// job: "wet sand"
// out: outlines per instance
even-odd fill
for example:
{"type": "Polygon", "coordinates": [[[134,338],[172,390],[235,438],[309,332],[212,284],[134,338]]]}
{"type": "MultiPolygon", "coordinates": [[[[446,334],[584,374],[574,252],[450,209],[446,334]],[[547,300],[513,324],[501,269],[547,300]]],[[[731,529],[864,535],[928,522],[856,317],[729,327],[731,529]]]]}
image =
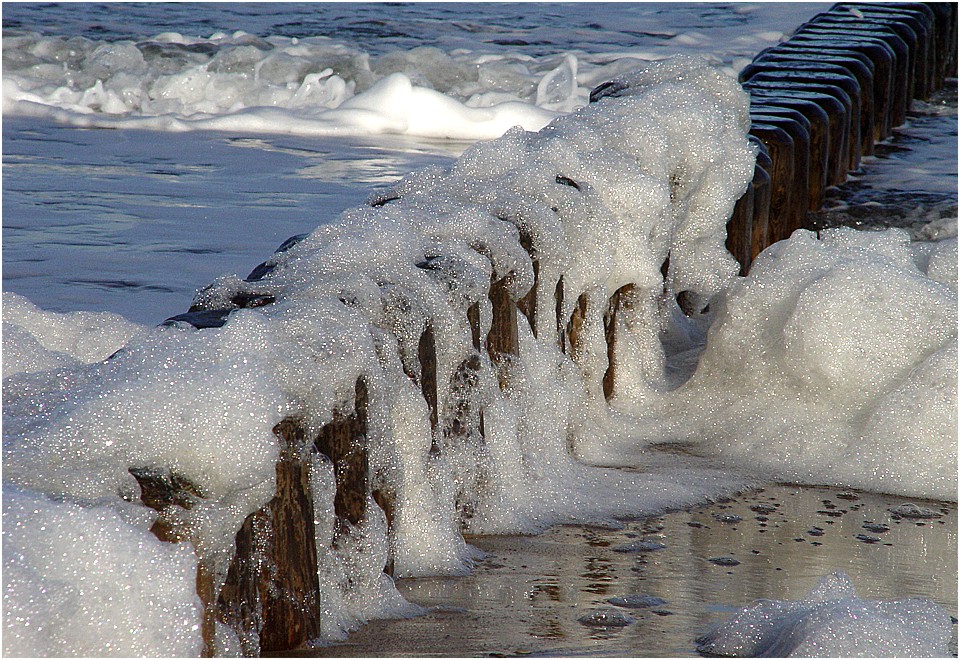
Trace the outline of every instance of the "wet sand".
{"type": "MultiPolygon", "coordinates": [[[[773,485],[707,506],[625,523],[620,530],[565,525],[530,537],[473,537],[470,542],[488,554],[468,577],[403,579],[396,583],[407,600],[430,608],[429,614],[411,619],[369,622],[346,641],[295,655],[342,657],[458,657],[531,655],[564,656],[585,655],[650,657],[697,656],[695,639],[755,598],[800,599],[821,576],[840,569],[850,575],[861,598],[890,599],[918,596],[930,598],[957,617],[957,507],[951,503],[915,501],[943,515],[929,520],[896,519],[888,509],[909,499],[836,489],[773,485]],[[599,607],[612,607],[607,599],[642,594],[662,599],[665,603],[639,608],[615,608],[636,620],[625,627],[593,627],[577,621],[599,607]],[[888,526],[888,531],[867,530],[864,523],[888,526]]],[[[953,655],[957,647],[954,626],[953,655]]]]}

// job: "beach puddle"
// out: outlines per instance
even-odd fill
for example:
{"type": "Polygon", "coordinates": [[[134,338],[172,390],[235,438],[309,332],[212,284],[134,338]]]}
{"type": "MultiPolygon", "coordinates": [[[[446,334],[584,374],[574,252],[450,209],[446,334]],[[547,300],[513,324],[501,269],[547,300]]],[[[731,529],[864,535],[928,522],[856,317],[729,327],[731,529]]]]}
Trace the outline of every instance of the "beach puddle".
{"type": "MultiPolygon", "coordinates": [[[[621,529],[561,525],[535,537],[472,537],[469,542],[487,553],[469,577],[401,579],[396,584],[406,599],[430,609],[425,616],[402,620],[373,621],[343,642],[298,655],[362,657],[414,656],[455,657],[537,655],[666,656],[697,656],[695,639],[755,599],[802,599],[822,575],[841,570],[849,575],[861,599],[929,598],[957,618],[957,505],[839,489],[773,485],[711,505],[625,523],[621,529]],[[937,515],[922,518],[902,515],[908,502],[937,515]],[[652,543],[664,546],[654,551],[624,552],[624,548],[653,547],[652,543]]],[[[957,646],[954,626],[953,656],[957,646]]]]}

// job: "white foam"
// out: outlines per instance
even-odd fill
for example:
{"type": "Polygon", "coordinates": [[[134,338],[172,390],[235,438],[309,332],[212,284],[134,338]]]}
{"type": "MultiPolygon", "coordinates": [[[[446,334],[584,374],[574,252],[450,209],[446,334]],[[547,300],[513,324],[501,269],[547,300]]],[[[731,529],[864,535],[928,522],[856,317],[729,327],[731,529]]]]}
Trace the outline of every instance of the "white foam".
{"type": "Polygon", "coordinates": [[[927,599],[915,598],[899,600],[869,600],[858,598],[849,577],[840,571],[823,577],[804,598],[796,601],[757,600],[698,640],[700,653],[730,657],[943,657],[948,655],[951,632],[951,617],[938,605],[927,599]]]}
{"type": "Polygon", "coordinates": [[[3,378],[18,373],[36,372],[57,367],[91,363],[108,357],[145,328],[128,321],[119,315],[110,313],[73,312],[60,314],[41,310],[24,297],[11,292],[3,292],[3,378]]]}
{"type": "Polygon", "coordinates": [[[864,232],[845,228],[822,231],[820,237],[803,230],[762,252],[748,275],[725,292],[698,366],[690,381],[660,401],[658,427],[647,430],[649,440],[689,441],[700,450],[750,462],[776,478],[808,483],[843,485],[921,497],[954,500],[957,492],[956,391],[957,301],[948,264],[956,250],[955,239],[927,249],[932,278],[918,268],[908,235],[905,231],[864,232]]]}
{"type": "Polygon", "coordinates": [[[196,557],[190,544],[163,543],[149,531],[153,518],[151,510],[120,502],[88,507],[4,485],[3,490],[3,652],[6,657],[36,657],[69,656],[87,657],[198,656],[202,648],[200,632],[202,609],[196,590],[196,557]]]}
{"type": "MultiPolygon", "coordinates": [[[[434,167],[409,175],[369,205],[350,210],[269,260],[273,270],[254,283],[226,274],[197,295],[197,305],[230,309],[237,292],[272,296],[272,305],[233,311],[222,328],[163,327],[140,333],[110,360],[11,377],[4,382],[4,475],[10,483],[53,497],[71,497],[91,508],[139,495],[130,467],[166,467],[194,483],[204,496],[182,515],[200,558],[223,572],[238,527],[274,495],[277,448],[272,428],[286,416],[302,416],[311,435],[352,401],[359,376],[369,391],[367,440],[371,478],[396,498],[390,535],[377,510],[332,550],[332,473],[321,458],[312,465],[323,593],[331,599],[322,619],[324,637],[335,638],[371,617],[410,611],[381,572],[389,549],[398,575],[455,574],[468,571],[475,556],[462,532],[534,532],[557,522],[602,521],[686,506],[745,484],[743,474],[660,465],[656,470],[620,472],[583,465],[646,440],[682,439],[731,457],[748,456],[775,475],[943,497],[955,491],[956,449],[942,435],[957,394],[944,377],[956,360],[955,291],[924,273],[949,281],[948,247],[913,252],[905,233],[799,232],[758,258],[750,277],[737,282],[737,264],[724,248],[726,220],[753,174],[754,153],[746,138],[748,98],[733,79],[699,59],[680,56],[622,75],[623,93],[555,119],[536,135],[515,127],[497,139],[472,146],[449,168],[434,167]],[[477,305],[481,338],[494,321],[489,284],[501,280],[515,300],[534,286],[534,256],[539,260],[536,323],[518,315],[519,355],[493,360],[485,350],[474,351],[468,309],[477,305]],[[678,313],[674,297],[679,293],[718,314],[698,369],[687,384],[672,392],[662,333],[678,345],[697,334],[696,323],[678,313]],[[602,390],[608,357],[603,325],[611,294],[629,284],[618,320],[618,384],[612,408],[602,390]],[[420,337],[430,327],[437,349],[438,425],[435,431],[418,385],[420,337]],[[564,355],[557,346],[554,291],[562,276],[564,319],[581,298],[586,301],[579,345],[564,355]],[[861,451],[860,423],[873,415],[873,456],[861,451]],[[935,385],[925,410],[904,407],[935,385]],[[670,255],[666,282],[659,270],[670,255]]],[[[388,100],[417,90],[397,71],[367,90],[388,100]]],[[[546,99],[572,81],[570,60],[541,91],[546,99]]],[[[236,650],[238,641],[221,627],[219,651],[236,650]]]]}

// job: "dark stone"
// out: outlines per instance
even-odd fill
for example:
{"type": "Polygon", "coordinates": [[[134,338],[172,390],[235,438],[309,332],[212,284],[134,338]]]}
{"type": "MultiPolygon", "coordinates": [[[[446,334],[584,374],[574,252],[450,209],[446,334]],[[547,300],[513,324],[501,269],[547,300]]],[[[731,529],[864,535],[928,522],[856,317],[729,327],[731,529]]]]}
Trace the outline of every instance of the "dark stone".
{"type": "Polygon", "coordinates": [[[218,328],[223,326],[226,322],[229,315],[233,310],[223,309],[218,310],[212,310],[192,311],[169,318],[160,325],[165,326],[173,326],[180,322],[187,323],[197,329],[218,328]]]}
{"type": "Polygon", "coordinates": [[[589,103],[594,103],[603,98],[609,97],[613,98],[621,96],[623,92],[629,88],[628,83],[621,81],[607,81],[597,86],[590,92],[589,99],[589,103]]]}

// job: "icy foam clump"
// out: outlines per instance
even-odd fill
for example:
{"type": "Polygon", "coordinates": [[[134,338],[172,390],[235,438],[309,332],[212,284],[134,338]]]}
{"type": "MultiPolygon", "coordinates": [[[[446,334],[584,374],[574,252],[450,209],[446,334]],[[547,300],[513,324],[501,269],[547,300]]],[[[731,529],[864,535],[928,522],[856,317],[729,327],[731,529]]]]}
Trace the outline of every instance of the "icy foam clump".
{"type": "Polygon", "coordinates": [[[822,578],[806,597],[797,601],[758,600],[698,640],[699,652],[709,655],[731,657],[948,657],[952,626],[950,616],[932,600],[917,598],[887,601],[858,599],[849,577],[840,571],[822,578]]]}
{"type": "Polygon", "coordinates": [[[148,530],[154,518],[146,508],[120,504],[86,507],[4,485],[3,492],[3,652],[6,657],[84,656],[88,657],[197,656],[203,647],[200,632],[202,608],[196,593],[196,557],[189,545],[163,543],[148,530]]]}
{"type": "Polygon", "coordinates": [[[669,422],[649,433],[692,442],[699,448],[748,461],[780,479],[843,485],[921,497],[955,500],[957,488],[957,348],[956,239],[912,249],[908,234],[900,230],[865,232],[844,228],[821,232],[821,237],[803,230],[763,252],[747,276],[725,293],[695,375],[665,400],[669,422]]]}
{"type": "Polygon", "coordinates": [[[119,315],[108,313],[74,312],[59,314],[40,310],[23,296],[10,292],[3,292],[3,378],[17,373],[43,371],[48,369],[90,363],[104,359],[117,350],[144,328],[128,321],[119,315]]]}

